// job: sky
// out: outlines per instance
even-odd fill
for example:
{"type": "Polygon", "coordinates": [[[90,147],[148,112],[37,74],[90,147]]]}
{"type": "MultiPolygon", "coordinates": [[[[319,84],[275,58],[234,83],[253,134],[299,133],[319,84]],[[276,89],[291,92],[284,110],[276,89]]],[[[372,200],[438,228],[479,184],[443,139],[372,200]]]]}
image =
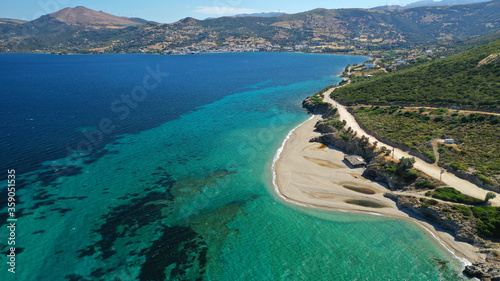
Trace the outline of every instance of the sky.
{"type": "Polygon", "coordinates": [[[319,8],[335,9],[340,8],[369,8],[386,5],[405,5],[418,0],[272,0],[175,0],[145,0],[141,1],[135,0],[17,0],[1,0],[0,5],[0,18],[9,18],[25,20],[33,20],[45,14],[51,13],[67,7],[83,6],[95,10],[100,10],[118,16],[137,17],[162,23],[171,23],[186,17],[192,17],[198,19],[205,19],[209,17],[217,17],[237,14],[279,11],[290,13],[296,13],[319,8]]]}

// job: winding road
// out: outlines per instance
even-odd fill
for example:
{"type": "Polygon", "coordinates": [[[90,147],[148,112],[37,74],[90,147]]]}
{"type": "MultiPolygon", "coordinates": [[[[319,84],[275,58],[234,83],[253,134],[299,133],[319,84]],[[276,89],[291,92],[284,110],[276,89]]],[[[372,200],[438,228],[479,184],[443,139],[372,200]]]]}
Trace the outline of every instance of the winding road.
{"type": "MultiPolygon", "coordinates": [[[[485,198],[486,193],[491,191],[463,179],[459,178],[453,174],[446,171],[442,175],[441,181],[447,185],[455,188],[464,194],[482,199],[485,198]]],[[[352,114],[342,105],[330,98],[330,95],[337,87],[331,89],[324,94],[324,101],[330,103],[337,108],[341,119],[346,121],[346,126],[357,132],[358,136],[366,135],[371,143],[377,141],[379,145],[391,148],[391,146],[384,143],[372,136],[366,133],[359,125],[352,114]]],[[[394,148],[394,158],[399,159],[402,157],[412,157],[416,160],[414,167],[422,171],[435,179],[440,179],[441,173],[443,169],[437,165],[429,164],[417,157],[413,156],[408,153],[397,148],[394,148]]],[[[491,205],[496,206],[500,206],[500,196],[497,195],[495,199],[490,200],[491,205]]],[[[348,85],[351,82],[350,82],[342,86],[348,85]]]]}

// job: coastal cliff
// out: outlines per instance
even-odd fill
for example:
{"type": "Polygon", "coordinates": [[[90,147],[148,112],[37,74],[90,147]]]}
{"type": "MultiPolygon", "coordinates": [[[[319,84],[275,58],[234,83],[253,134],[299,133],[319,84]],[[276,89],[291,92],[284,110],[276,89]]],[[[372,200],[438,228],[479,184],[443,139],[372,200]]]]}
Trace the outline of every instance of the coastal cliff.
{"type": "Polygon", "coordinates": [[[395,201],[399,209],[405,209],[422,218],[438,226],[443,229],[452,232],[457,240],[474,244],[485,243],[483,239],[479,237],[476,229],[477,219],[468,212],[466,211],[456,211],[452,205],[432,199],[421,197],[391,193],[385,193],[384,196],[395,201]]]}
{"type": "Polygon", "coordinates": [[[479,234],[477,230],[478,220],[469,209],[457,207],[458,205],[453,205],[426,198],[392,193],[385,193],[384,196],[395,201],[399,209],[406,210],[422,219],[431,223],[447,231],[450,231],[458,241],[466,242],[483,248],[482,254],[486,255],[486,260],[482,263],[478,263],[466,266],[464,273],[469,276],[479,278],[482,280],[500,280],[500,253],[496,250],[491,248],[490,241],[483,239],[479,234]]]}
{"type": "Polygon", "coordinates": [[[303,108],[304,108],[310,112],[310,113],[318,115],[322,115],[323,118],[327,118],[336,113],[336,109],[329,103],[323,101],[324,97],[324,93],[333,88],[333,86],[329,86],[312,96],[306,98],[302,103],[303,108]]]}

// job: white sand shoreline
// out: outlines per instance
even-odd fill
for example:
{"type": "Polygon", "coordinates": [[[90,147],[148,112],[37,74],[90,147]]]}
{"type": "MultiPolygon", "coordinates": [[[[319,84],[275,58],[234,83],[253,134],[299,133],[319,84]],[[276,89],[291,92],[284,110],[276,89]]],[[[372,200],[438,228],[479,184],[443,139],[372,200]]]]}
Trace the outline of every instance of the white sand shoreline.
{"type": "Polygon", "coordinates": [[[408,220],[422,228],[449,252],[462,262],[464,266],[475,262],[483,261],[484,257],[476,253],[478,249],[469,244],[457,241],[448,233],[436,230],[434,226],[411,217],[406,213],[399,210],[394,202],[390,199],[383,197],[383,193],[390,191],[378,183],[362,178],[363,169],[350,169],[343,162],[343,153],[335,149],[323,148],[317,143],[309,143],[310,139],[320,134],[314,131],[314,126],[321,117],[315,114],[307,120],[290,131],[273,159],[272,168],[273,177],[272,182],[274,190],[278,197],[287,202],[301,207],[382,216],[408,220]],[[344,201],[351,199],[356,200],[366,200],[387,206],[383,208],[373,208],[350,204],[344,201]],[[369,195],[356,192],[343,187],[350,184],[374,190],[375,194],[369,195]]]}

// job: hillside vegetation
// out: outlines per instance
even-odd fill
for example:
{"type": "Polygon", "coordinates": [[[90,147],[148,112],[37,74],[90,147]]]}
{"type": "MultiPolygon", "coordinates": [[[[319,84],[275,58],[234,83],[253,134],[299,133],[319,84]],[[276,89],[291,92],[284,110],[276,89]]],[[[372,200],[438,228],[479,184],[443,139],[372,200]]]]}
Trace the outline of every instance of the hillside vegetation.
{"type": "Polygon", "coordinates": [[[344,52],[356,50],[388,49],[426,44],[433,42],[449,42],[468,39],[500,31],[500,0],[494,0],[489,2],[473,4],[442,7],[420,7],[404,10],[362,9],[338,9],[334,10],[318,9],[306,12],[267,18],[263,17],[224,17],[200,21],[192,18],[187,18],[171,24],[162,24],[118,17],[95,11],[74,11],[75,8],[51,14],[27,23],[18,23],[12,22],[0,24],[0,30],[7,32],[0,35],[0,52],[22,52],[67,50],[73,52],[136,52],[140,50],[150,52],[160,52],[181,47],[193,46],[210,48],[241,45],[256,48],[274,48],[293,47],[298,44],[307,44],[310,49],[317,48],[339,52],[344,52]],[[103,24],[112,23],[113,28],[106,28],[103,24]],[[78,17],[72,17],[76,13],[78,17]]]}
{"type": "Polygon", "coordinates": [[[452,56],[447,58],[390,74],[377,77],[370,81],[358,83],[344,87],[333,92],[331,97],[347,105],[362,104],[377,104],[381,105],[392,104],[405,104],[451,106],[485,108],[500,110],[500,65],[498,57],[500,50],[500,39],[492,42],[452,56]]]}
{"type": "Polygon", "coordinates": [[[361,124],[374,134],[381,138],[419,152],[432,161],[439,159],[439,163],[454,170],[476,175],[484,184],[500,184],[500,117],[489,115],[477,114],[445,109],[407,108],[402,108],[398,106],[383,107],[379,106],[369,107],[359,107],[354,109],[354,113],[361,124]],[[436,140],[453,139],[455,144],[445,144],[436,140]]]}

